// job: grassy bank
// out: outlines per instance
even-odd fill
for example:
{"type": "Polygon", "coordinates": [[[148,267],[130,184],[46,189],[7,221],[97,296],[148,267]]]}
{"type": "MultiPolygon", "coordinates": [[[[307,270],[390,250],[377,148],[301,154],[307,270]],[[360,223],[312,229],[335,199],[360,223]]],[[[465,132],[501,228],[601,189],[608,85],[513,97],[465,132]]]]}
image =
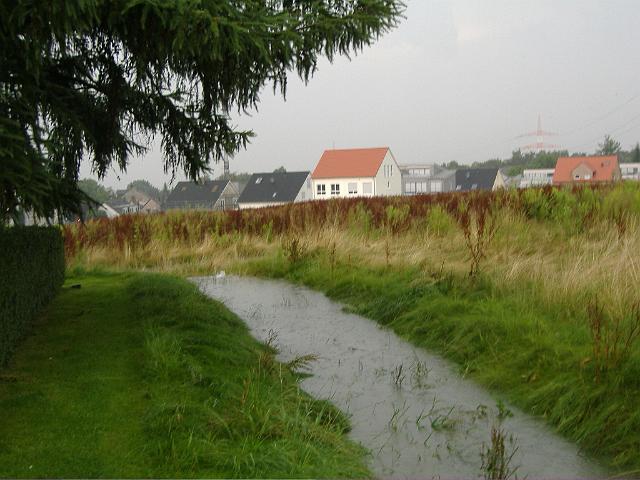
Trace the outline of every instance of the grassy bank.
{"type": "Polygon", "coordinates": [[[634,348],[629,358],[614,369],[598,373],[599,365],[595,363],[587,319],[573,317],[561,309],[545,309],[521,297],[498,291],[484,279],[471,280],[416,268],[369,267],[332,260],[328,252],[315,252],[292,263],[283,256],[256,261],[245,266],[245,272],[264,277],[281,278],[325,292],[329,297],[344,303],[349,310],[375,320],[416,345],[439,352],[459,365],[460,374],[490,388],[525,410],[542,417],[564,435],[606,464],[622,469],[640,472],[640,352],[634,348]]]}
{"type": "Polygon", "coordinates": [[[71,265],[104,266],[125,270],[138,269],[187,274],[208,274],[223,269],[245,274],[281,277],[304,283],[352,306],[356,311],[389,326],[414,343],[443,353],[461,366],[461,372],[502,393],[524,409],[541,416],[584,449],[619,469],[640,469],[640,380],[640,262],[640,183],[594,189],[548,189],[403,198],[314,202],[271,209],[228,213],[191,212],[94,222],[84,227],[69,227],[64,234],[71,265]]]}
{"type": "Polygon", "coordinates": [[[219,304],[205,298],[187,281],[165,276],[129,273],[125,274],[88,274],[69,278],[64,289],[17,352],[10,366],[0,372],[0,477],[359,477],[368,475],[362,449],[346,440],[347,421],[327,403],[315,401],[299,391],[296,374],[287,366],[275,362],[273,351],[252,339],[243,323],[219,304]]]}

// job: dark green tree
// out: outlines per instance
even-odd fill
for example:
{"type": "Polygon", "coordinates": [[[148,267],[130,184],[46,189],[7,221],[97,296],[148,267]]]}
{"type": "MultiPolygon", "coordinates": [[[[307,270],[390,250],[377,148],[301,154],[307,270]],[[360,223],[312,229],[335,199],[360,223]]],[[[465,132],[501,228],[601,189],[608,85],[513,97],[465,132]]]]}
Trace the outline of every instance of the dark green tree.
{"type": "Polygon", "coordinates": [[[458,162],[456,161],[450,161],[447,163],[443,163],[442,166],[444,168],[454,170],[459,168],[460,166],[458,162]]]}
{"type": "Polygon", "coordinates": [[[604,139],[602,143],[598,144],[598,149],[596,153],[600,155],[613,155],[619,153],[621,150],[621,144],[609,135],[605,135],[604,139]]]}
{"type": "Polygon", "coordinates": [[[286,173],[287,171],[285,167],[283,166],[277,167],[279,168],[274,169],[273,173],[286,173]]]}
{"type": "Polygon", "coordinates": [[[168,187],[166,182],[165,182],[161,191],[160,192],[160,196],[159,200],[161,205],[164,205],[168,198],[170,194],[170,191],[168,187]]]}
{"type": "Polygon", "coordinates": [[[112,197],[112,193],[106,188],[93,179],[86,178],[79,181],[78,184],[79,189],[93,200],[100,203],[105,203],[112,197]]]}
{"type": "Polygon", "coordinates": [[[251,173],[241,172],[231,172],[225,176],[224,174],[217,177],[217,180],[229,180],[235,182],[243,183],[247,183],[252,175],[251,173]]]}
{"type": "Polygon", "coordinates": [[[78,211],[83,195],[77,186],[80,161],[87,158],[100,180],[111,167],[124,172],[132,156],[144,153],[152,138],[160,138],[166,171],[173,174],[182,171],[194,180],[207,171],[210,164],[245,147],[253,132],[236,130],[228,117],[232,111],[243,112],[258,105],[260,90],[267,85],[284,95],[289,75],[294,72],[306,82],[313,75],[320,59],[355,53],[398,24],[405,6],[397,0],[0,0],[0,223],[22,207],[48,217],[56,210],[78,211]]]}
{"type": "Polygon", "coordinates": [[[147,180],[135,180],[127,185],[127,190],[131,189],[135,189],[142,193],[143,193],[154,199],[158,201],[160,200],[160,191],[147,180]]]}
{"type": "Polygon", "coordinates": [[[632,151],[631,152],[631,162],[629,163],[640,163],[640,143],[636,143],[636,144],[632,151]]]}

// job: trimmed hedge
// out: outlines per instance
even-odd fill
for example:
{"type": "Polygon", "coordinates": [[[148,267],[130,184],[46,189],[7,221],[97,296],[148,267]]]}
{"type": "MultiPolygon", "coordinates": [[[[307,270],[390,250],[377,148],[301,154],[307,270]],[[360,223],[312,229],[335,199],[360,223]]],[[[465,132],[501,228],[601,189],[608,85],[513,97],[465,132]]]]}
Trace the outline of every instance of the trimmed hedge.
{"type": "Polygon", "coordinates": [[[0,227],[0,366],[5,365],[13,352],[17,343],[25,334],[35,317],[57,294],[64,280],[64,248],[60,230],[55,227],[16,227],[6,228],[0,227]]]}

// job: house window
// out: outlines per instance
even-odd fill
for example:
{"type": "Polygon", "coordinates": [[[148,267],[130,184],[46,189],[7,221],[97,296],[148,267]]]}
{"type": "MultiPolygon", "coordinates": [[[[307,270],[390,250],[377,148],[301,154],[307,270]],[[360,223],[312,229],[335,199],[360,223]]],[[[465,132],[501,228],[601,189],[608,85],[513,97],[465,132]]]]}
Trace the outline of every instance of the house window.
{"type": "Polygon", "coordinates": [[[272,196],[272,198],[276,198],[277,194],[277,192],[274,192],[272,196]]]}
{"type": "Polygon", "coordinates": [[[220,200],[220,207],[223,211],[225,208],[225,200],[226,199],[222,198],[220,200]]]}
{"type": "Polygon", "coordinates": [[[363,194],[372,194],[372,183],[370,182],[364,182],[363,185],[363,194]]]}
{"type": "Polygon", "coordinates": [[[387,184],[387,188],[390,188],[390,183],[388,180],[387,184]]]}
{"type": "Polygon", "coordinates": [[[416,193],[426,193],[427,191],[427,182],[417,182],[416,185],[416,193]]]}
{"type": "Polygon", "coordinates": [[[331,195],[339,195],[340,193],[340,185],[338,184],[331,184],[331,195]]]}
{"type": "Polygon", "coordinates": [[[407,182],[405,185],[405,192],[408,193],[416,193],[416,183],[414,182],[407,182]]]}
{"type": "Polygon", "coordinates": [[[589,174],[585,174],[584,179],[585,180],[589,180],[591,179],[591,175],[589,174]]]}
{"type": "Polygon", "coordinates": [[[442,181],[432,181],[430,187],[431,192],[435,193],[439,193],[443,191],[443,188],[442,181]]]}
{"type": "Polygon", "coordinates": [[[357,194],[357,183],[355,182],[351,182],[349,183],[348,184],[348,193],[351,194],[357,194]]]}
{"type": "Polygon", "coordinates": [[[326,185],[324,184],[318,184],[317,187],[317,195],[325,195],[326,193],[326,185]]]}
{"type": "Polygon", "coordinates": [[[255,182],[255,184],[260,184],[262,181],[262,177],[258,177],[255,182]]]}

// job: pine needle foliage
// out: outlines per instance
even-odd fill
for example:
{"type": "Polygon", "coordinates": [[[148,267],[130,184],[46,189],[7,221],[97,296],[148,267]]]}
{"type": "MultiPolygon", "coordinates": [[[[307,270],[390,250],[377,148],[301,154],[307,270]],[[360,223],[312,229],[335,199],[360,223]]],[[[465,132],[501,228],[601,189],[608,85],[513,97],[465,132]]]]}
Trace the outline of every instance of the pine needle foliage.
{"type": "Polygon", "coordinates": [[[48,218],[56,210],[77,212],[84,196],[76,186],[81,159],[88,158],[100,179],[113,167],[124,172],[132,156],[143,153],[153,138],[160,138],[167,173],[182,171],[194,179],[208,171],[209,164],[246,146],[253,132],[237,130],[229,119],[232,112],[243,112],[257,106],[261,89],[268,85],[285,95],[288,76],[294,72],[306,82],[312,77],[322,56],[329,59],[357,52],[397,25],[405,7],[399,0],[0,0],[0,222],[15,214],[21,207],[48,218]]]}

